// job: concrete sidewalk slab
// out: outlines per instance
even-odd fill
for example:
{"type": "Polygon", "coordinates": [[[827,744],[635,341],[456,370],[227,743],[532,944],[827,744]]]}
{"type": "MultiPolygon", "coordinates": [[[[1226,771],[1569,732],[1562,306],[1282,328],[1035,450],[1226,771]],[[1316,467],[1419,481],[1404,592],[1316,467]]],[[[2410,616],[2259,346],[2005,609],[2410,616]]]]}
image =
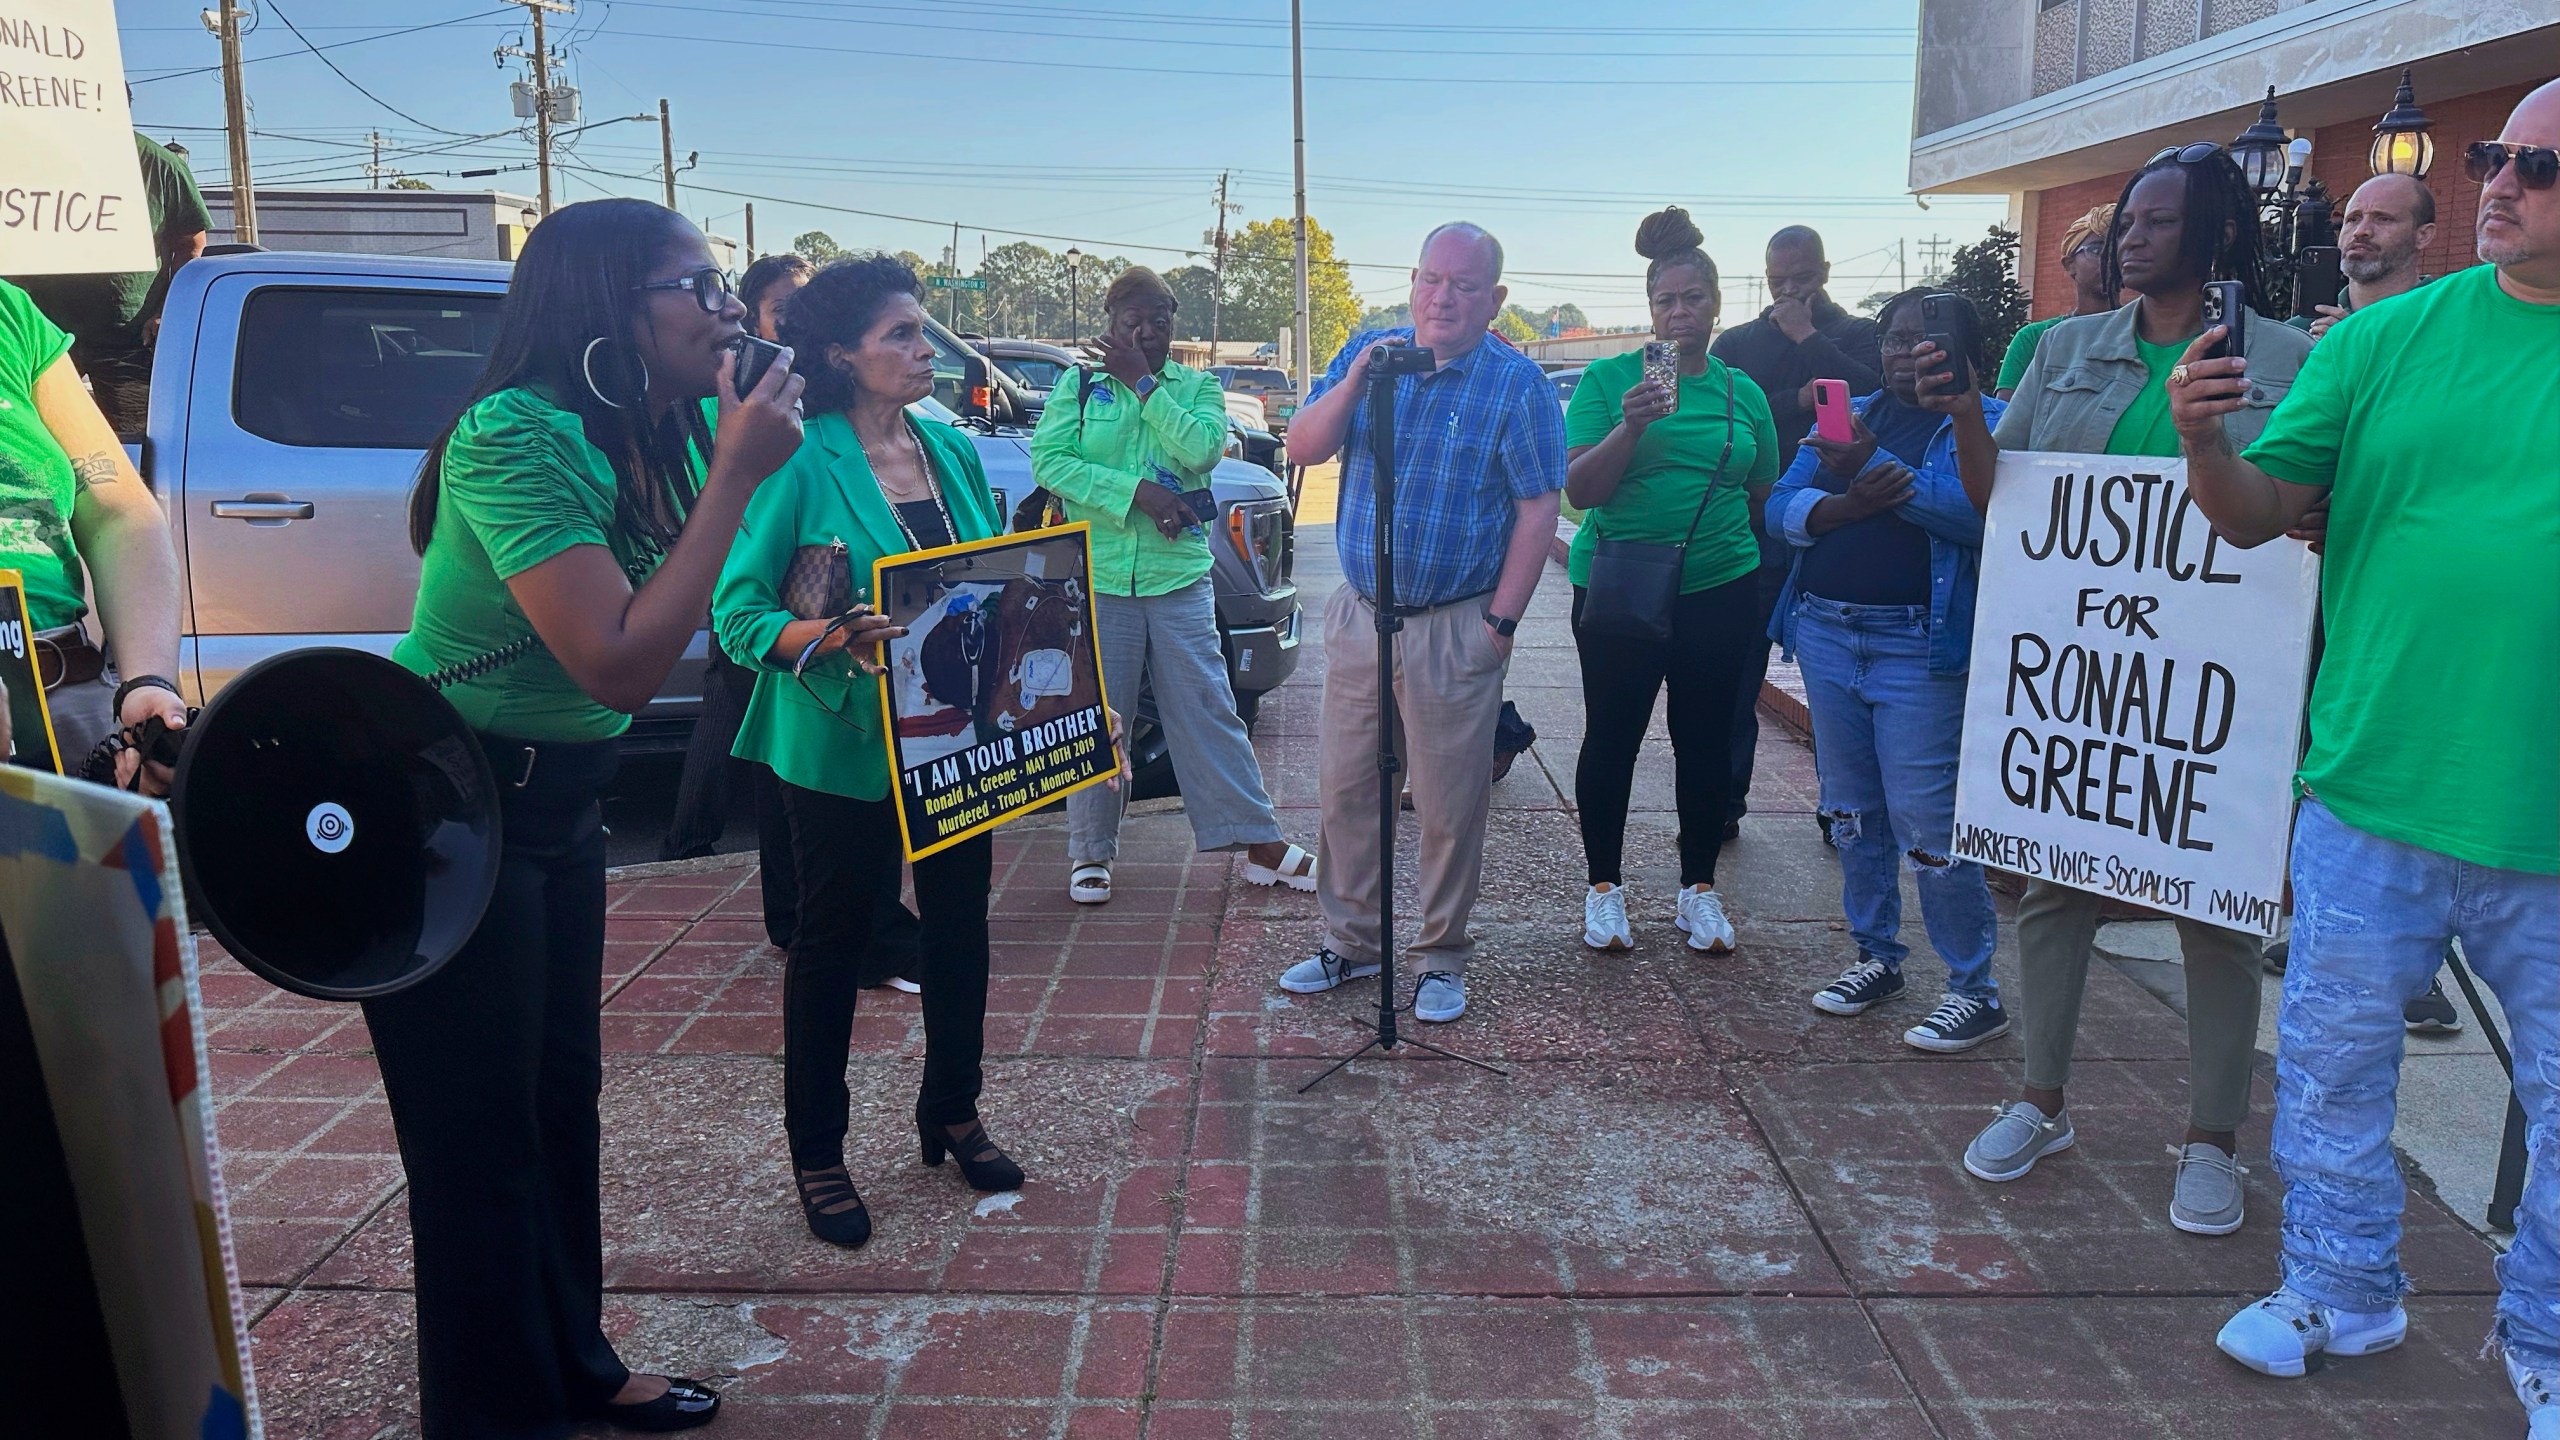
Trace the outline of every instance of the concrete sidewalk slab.
{"type": "MultiPolygon", "coordinates": [[[[828,1248],[801,1227],[780,1135],[780,956],[764,942],[753,866],[655,872],[614,884],[602,1005],[608,1326],[631,1364],[711,1377],[728,1399],[716,1436],[1189,1440],[1193,1437],[2076,1437],[2511,1436],[2521,1427],[2501,1374],[2475,1354],[2492,1314],[2490,1249],[2423,1191],[2411,1197],[2406,1262],[2422,1286],[2407,1347],[2284,1383],[2245,1373],[2212,1350],[2214,1328],[2274,1280],[2277,1200],[2264,1153],[2265,1095],[2242,1141],[2253,1218],[2231,1238],[2186,1237],[2167,1226],[2168,1143],[2184,1122],[2185,1025],[2174,1007],[2105,961],[2092,966],[2073,1099],[2082,1144],[2007,1187],[1973,1182],[1957,1165],[1965,1141],[2018,1082],[2015,1040],[1938,1058],[1901,1044],[1938,978],[1905,883],[1914,998],[1853,1021],[1819,1016],[1805,1000],[1849,958],[1833,860],[1814,829],[1811,757],[1782,726],[1764,725],[1753,814],[1718,866],[1743,945],[1729,958],[1689,952],[1669,924],[1677,867],[1672,758],[1659,718],[1640,765],[1626,854],[1639,946],[1604,957],[1580,945],[1581,843],[1571,802],[1581,709],[1558,582],[1534,606],[1511,690],[1541,737],[1496,791],[1467,1017],[1408,1032],[1506,1067],[1503,1079],[1407,1048],[1298,1091],[1375,1027],[1375,985],[1287,997],[1271,981],[1322,939],[1315,897],[1242,885],[1232,857],[1195,855],[1179,811],[1132,815],[1108,907],[1067,902],[1063,828],[1046,817],[998,837],[985,1115],[1032,1180],[1020,1195],[984,1197],[917,1161],[910,1119],[923,1042],[915,997],[866,992],[854,1028],[849,1164],[879,1228],[863,1251],[828,1248]]],[[[416,1436],[405,1182],[360,1015],[277,993],[209,950],[203,985],[220,1132],[271,1435],[361,1440],[416,1436]]],[[[1311,842],[1321,654],[1263,707],[1256,741],[1289,834],[1311,842]]],[[[1298,573],[1312,612],[1335,582],[1326,536],[1306,534],[1298,573]]],[[[1405,816],[1396,881],[1409,918],[1416,823],[1405,816]]]]}

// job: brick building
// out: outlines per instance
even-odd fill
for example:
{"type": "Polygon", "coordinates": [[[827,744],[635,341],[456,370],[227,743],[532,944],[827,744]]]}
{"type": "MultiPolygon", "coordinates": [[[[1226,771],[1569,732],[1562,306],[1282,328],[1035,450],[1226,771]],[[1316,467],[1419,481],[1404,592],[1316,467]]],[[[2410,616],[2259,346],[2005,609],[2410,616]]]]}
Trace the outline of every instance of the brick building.
{"type": "Polygon", "coordinates": [[[2269,85],[2276,87],[2280,124],[2314,142],[2310,167],[2339,205],[2369,174],[2374,122],[2391,106],[2402,69],[2413,70],[2417,97],[2433,125],[2437,161],[2427,178],[2444,224],[2421,264],[2430,278],[2472,263],[2471,221],[2479,189],[2462,175],[2460,149],[2471,140],[2494,138],[2508,111],[2531,87],[2560,73],[2560,0],[1922,0],[1910,176],[1915,192],[2006,194],[2023,243],[2019,266],[2039,318],[2067,311],[2073,294],[2054,266],[2062,231],[2089,207],[2116,200],[2131,171],[2163,147],[2201,139],[2228,142],[2253,120],[2269,85]]]}

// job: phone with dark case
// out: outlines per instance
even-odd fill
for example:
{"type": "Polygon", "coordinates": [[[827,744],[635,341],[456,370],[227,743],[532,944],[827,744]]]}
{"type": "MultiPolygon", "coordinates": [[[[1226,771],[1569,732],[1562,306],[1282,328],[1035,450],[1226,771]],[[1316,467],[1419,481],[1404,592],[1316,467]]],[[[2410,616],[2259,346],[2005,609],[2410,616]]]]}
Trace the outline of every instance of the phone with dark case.
{"type": "Polygon", "coordinates": [[[736,394],[742,399],[751,393],[762,381],[772,365],[784,352],[783,346],[752,336],[742,336],[734,348],[733,374],[736,394]]]}
{"type": "Polygon", "coordinates": [[[2203,288],[2203,321],[2208,330],[2218,325],[2226,327],[2226,337],[2212,347],[2203,358],[2212,359],[2246,355],[2246,330],[2249,313],[2247,288],[2241,281],[2219,280],[2206,282],[2203,288]]]}
{"type": "Polygon", "coordinates": [[[2298,317],[2317,318],[2322,306],[2339,307],[2342,303],[2345,283],[2339,248],[2330,246],[2309,246],[2298,252],[2294,312],[2298,317]]]}
{"type": "Polygon", "coordinates": [[[1925,341],[1936,347],[1946,358],[1948,379],[1938,382],[1934,388],[1937,394],[1959,395],[1974,388],[1971,358],[1959,337],[1957,297],[1931,293],[1921,298],[1921,309],[1925,341]]]}
{"type": "Polygon", "coordinates": [[[1178,475],[1162,466],[1154,466],[1152,476],[1153,481],[1171,491],[1192,515],[1199,526],[1206,527],[1217,520],[1218,506],[1213,490],[1209,488],[1185,489],[1178,475]]]}

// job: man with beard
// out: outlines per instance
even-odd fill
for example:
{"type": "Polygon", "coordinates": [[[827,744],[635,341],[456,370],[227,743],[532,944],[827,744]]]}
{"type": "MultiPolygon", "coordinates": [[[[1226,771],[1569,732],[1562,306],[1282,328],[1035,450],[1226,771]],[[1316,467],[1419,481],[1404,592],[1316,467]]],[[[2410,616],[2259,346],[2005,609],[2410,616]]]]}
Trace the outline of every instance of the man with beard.
{"type": "Polygon", "coordinates": [[[2436,202],[2430,189],[2419,178],[2389,173],[2369,179],[2352,194],[2343,215],[2339,262],[2348,282],[2345,307],[2322,305],[2317,317],[2296,317],[2288,323],[2307,330],[2317,341],[2346,313],[2413,289],[2421,283],[2418,258],[2436,234],[2436,202]]]}

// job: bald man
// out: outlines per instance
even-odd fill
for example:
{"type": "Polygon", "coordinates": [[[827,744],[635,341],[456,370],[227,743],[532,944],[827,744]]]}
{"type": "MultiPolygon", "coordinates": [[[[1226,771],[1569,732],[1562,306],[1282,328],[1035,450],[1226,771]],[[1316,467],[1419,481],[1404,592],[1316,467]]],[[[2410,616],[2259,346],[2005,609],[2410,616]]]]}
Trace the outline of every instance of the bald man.
{"type": "Polygon", "coordinates": [[[2353,193],[2343,214],[2339,245],[2341,268],[2348,282],[2343,306],[2320,305],[2316,317],[2296,317],[2288,323],[2307,330],[2317,341],[2346,313],[2415,288],[2422,283],[2418,256],[2434,241],[2437,231],[2437,203],[2427,184],[2414,177],[2394,174],[2372,177],[2353,193]]]}
{"type": "Polygon", "coordinates": [[[2167,386],[2196,505],[2224,537],[2245,547],[2276,539],[2326,496],[2330,505],[2322,599],[2327,647],[2313,686],[2290,860],[2296,915],[2280,1020],[2272,1159],[2286,1186],[2281,1287],[2225,1324],[2217,1343],[2241,1364],[2273,1376],[2303,1376],[2310,1355],[2359,1356],[2399,1345],[2408,1327],[2399,1249],[2405,1190],[2390,1145],[2403,1044],[2401,1006],[2430,982],[2451,940],[2500,999],[2511,1030],[2515,1095],[2526,1116],[2531,1161],[2512,1246],[2500,1261],[2496,1339],[2536,1440],[2560,1440],[2560,964],[2560,767],[2552,763],[2552,720],[2560,701],[2560,519],[2554,455],[2560,452],[2560,81],[2530,93],[2495,141],[2467,146],[2464,169],[2480,187],[2475,266],[2352,311],[2312,351],[2259,438],[2240,454],[2225,439],[2219,417],[2247,403],[2246,358],[2207,358],[2223,331],[2211,327],[2188,348],[2167,386]]]}
{"type": "MultiPolygon", "coordinates": [[[[1809,227],[1793,224],[1774,233],[1766,248],[1765,273],[1772,301],[1757,318],[1722,333],[1711,346],[1711,354],[1749,376],[1765,393],[1780,444],[1782,472],[1813,427],[1814,380],[1841,379],[1854,397],[1883,389],[1879,332],[1873,320],[1844,311],[1826,295],[1831,271],[1820,235],[1809,227]]],[[[1758,725],[1757,705],[1765,677],[1770,644],[1755,644],[1735,700],[1726,838],[1738,838],[1755,766],[1758,725]]],[[[1755,505],[1751,523],[1761,551],[1757,598],[1761,631],[1766,632],[1794,557],[1791,547],[1771,537],[1755,505]]]]}

